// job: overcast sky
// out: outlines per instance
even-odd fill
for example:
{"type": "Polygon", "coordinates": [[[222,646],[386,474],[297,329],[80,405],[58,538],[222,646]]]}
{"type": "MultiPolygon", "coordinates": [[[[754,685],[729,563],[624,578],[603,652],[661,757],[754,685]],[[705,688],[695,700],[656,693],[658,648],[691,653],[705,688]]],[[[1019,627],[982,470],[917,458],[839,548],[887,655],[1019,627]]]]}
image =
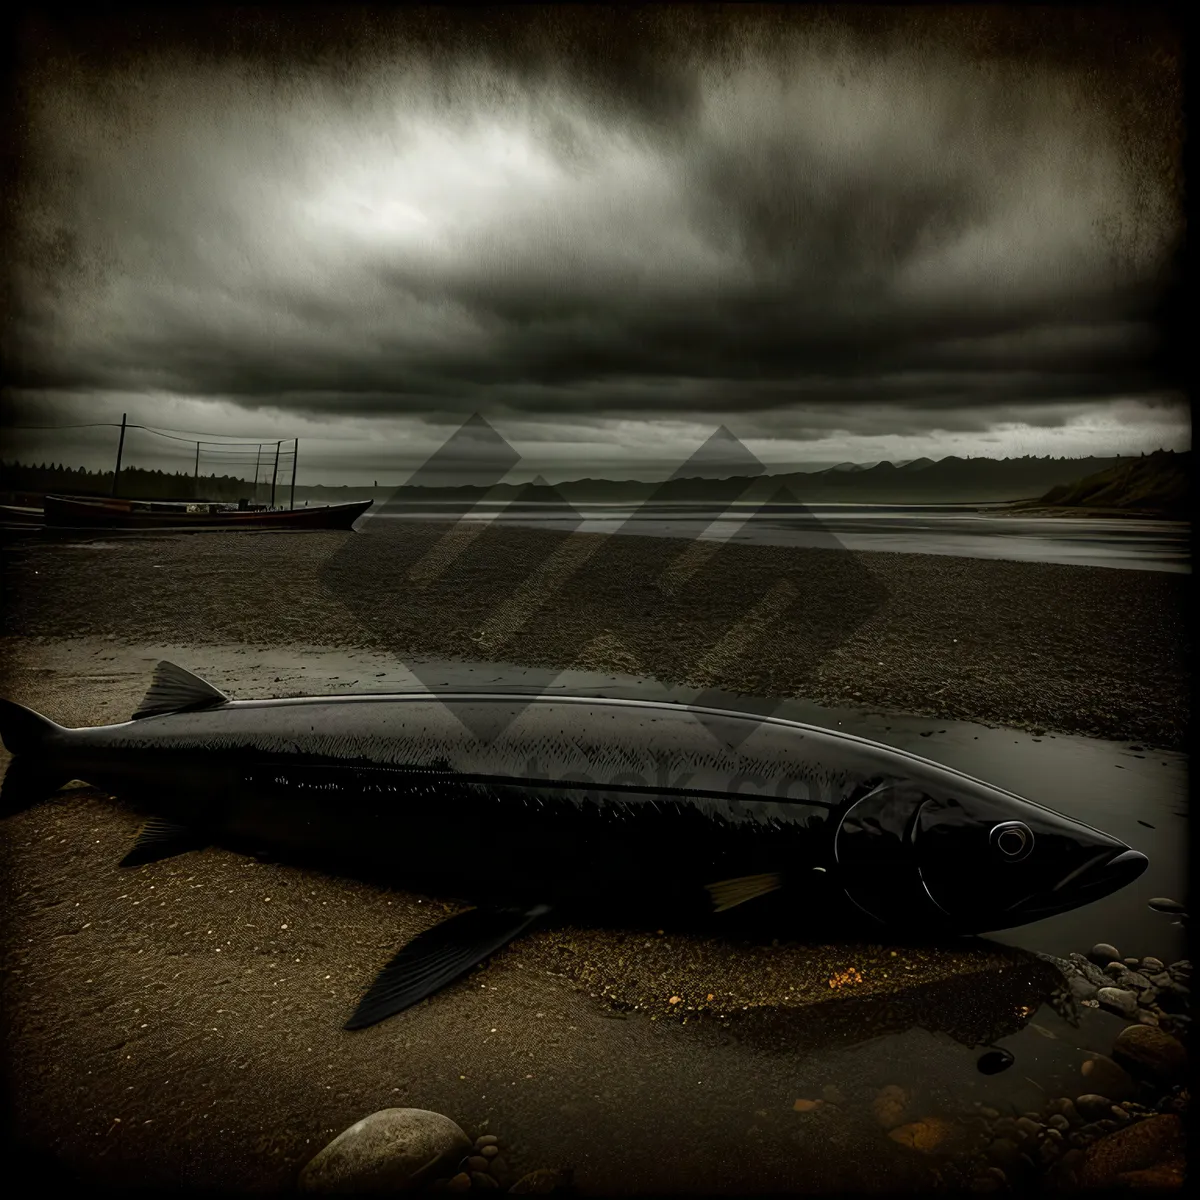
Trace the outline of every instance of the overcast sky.
{"type": "MultiPolygon", "coordinates": [[[[485,14],[468,19],[353,14],[276,28],[244,16],[25,27],[19,78],[24,115],[4,412],[5,454],[109,466],[116,431],[10,428],[112,420],[253,439],[300,437],[300,482],[399,482],[473,413],[482,415],[522,456],[512,477],[668,474],[722,424],[771,468],[916,456],[1123,453],[1190,444],[1189,420],[1163,352],[1164,280],[1178,233],[1178,55],[1167,33],[1129,11],[1106,25],[1053,10],[1024,34],[1028,11],[888,14],[849,19],[800,7],[799,13],[485,14]]],[[[127,463],[191,468],[194,447],[137,431],[128,438],[127,463]]],[[[206,451],[203,470],[238,460],[206,451]]]]}

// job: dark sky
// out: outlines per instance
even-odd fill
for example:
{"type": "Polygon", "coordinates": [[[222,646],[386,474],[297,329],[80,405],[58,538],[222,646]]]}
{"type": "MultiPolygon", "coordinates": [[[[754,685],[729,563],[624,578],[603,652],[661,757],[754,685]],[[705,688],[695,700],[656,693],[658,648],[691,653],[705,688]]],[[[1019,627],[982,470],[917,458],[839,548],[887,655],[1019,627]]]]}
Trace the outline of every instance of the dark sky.
{"type": "MultiPolygon", "coordinates": [[[[154,426],[251,437],[300,437],[307,482],[403,476],[475,412],[522,452],[522,468],[560,477],[669,471],[723,424],[771,466],[946,454],[1112,453],[1188,444],[1189,425],[1162,342],[1167,276],[1179,231],[1179,37],[1155,10],[734,9],[399,11],[132,13],[99,21],[26,19],[18,45],[17,185],[5,413],[9,426],[130,418],[154,426]]],[[[8,432],[9,450],[107,462],[112,431],[8,432]]],[[[189,447],[144,436],[130,454],[190,459],[189,447]]]]}

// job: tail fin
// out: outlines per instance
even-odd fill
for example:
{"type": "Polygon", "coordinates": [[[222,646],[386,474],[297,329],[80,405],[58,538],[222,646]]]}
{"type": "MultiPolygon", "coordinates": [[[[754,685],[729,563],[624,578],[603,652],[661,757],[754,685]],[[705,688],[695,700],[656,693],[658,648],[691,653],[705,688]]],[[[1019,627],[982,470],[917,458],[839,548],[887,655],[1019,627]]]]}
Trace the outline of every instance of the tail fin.
{"type": "Polygon", "coordinates": [[[62,727],[28,708],[7,700],[0,699],[0,739],[14,757],[7,767],[0,790],[0,818],[19,811],[55,792],[72,777],[68,769],[59,766],[54,755],[45,753],[46,741],[54,734],[62,731],[62,727]]]}
{"type": "Polygon", "coordinates": [[[51,735],[61,731],[62,727],[45,717],[15,702],[0,699],[0,737],[6,749],[14,755],[36,754],[40,752],[46,739],[51,735]]]}

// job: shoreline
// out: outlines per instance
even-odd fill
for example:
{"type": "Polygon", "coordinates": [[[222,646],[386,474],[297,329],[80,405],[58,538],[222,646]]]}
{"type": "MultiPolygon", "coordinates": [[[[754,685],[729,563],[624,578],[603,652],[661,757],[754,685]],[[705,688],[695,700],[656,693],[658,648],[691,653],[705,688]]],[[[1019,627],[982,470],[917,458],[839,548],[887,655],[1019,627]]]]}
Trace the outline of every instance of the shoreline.
{"type": "Polygon", "coordinates": [[[5,548],[4,601],[9,645],[36,638],[110,637],[125,643],[321,645],[471,661],[507,662],[548,672],[576,668],[653,678],[663,683],[1025,729],[1135,741],[1174,751],[1187,747],[1186,576],[895,552],[858,552],[560,532],[513,527],[369,522],[360,533],[212,534],[69,545],[19,544],[5,548]]]}

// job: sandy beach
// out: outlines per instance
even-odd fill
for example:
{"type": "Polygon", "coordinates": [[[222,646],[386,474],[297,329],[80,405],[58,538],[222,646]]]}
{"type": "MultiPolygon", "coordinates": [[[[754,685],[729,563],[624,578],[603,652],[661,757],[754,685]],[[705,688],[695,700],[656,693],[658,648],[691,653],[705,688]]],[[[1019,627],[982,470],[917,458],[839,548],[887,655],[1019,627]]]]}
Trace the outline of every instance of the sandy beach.
{"type": "MultiPolygon", "coordinates": [[[[812,945],[654,930],[546,929],[508,948],[484,968],[398,1018],[353,1035],[340,1027],[370,978],[406,939],[456,908],[454,903],[208,849],[125,872],[115,866],[137,832],[134,818],[91,789],[69,789],[4,823],[4,1050],[14,1131],[24,1152],[79,1184],[257,1191],[285,1190],[319,1147],[367,1113],[394,1105],[449,1113],[471,1135],[498,1133],[512,1172],[572,1165],[585,1194],[921,1189],[955,1183],[954,1157],[989,1138],[981,1122],[956,1117],[936,1155],[882,1133],[873,1106],[881,1088],[903,1087],[911,1121],[937,1131],[967,1103],[991,1098],[973,1063],[985,1046],[1023,1026],[1062,982],[1026,953],[990,942],[957,947],[812,945]]],[[[385,526],[361,535],[220,535],[57,545],[28,543],[5,553],[4,694],[72,725],[125,719],[146,687],[104,645],[239,644],[253,694],[298,694],[298,680],[257,677],[255,647],[289,644],[376,648],[398,656],[434,654],[556,668],[579,666],[744,691],[1181,745],[1186,718],[1180,578],[1142,573],[898,555],[730,546],[712,550],[647,538],[603,539],[497,528],[468,540],[448,527],[385,526]]]]}
{"type": "Polygon", "coordinates": [[[111,635],[124,642],[307,644],[384,649],[399,656],[427,654],[545,668],[612,670],[674,683],[761,696],[791,697],[1021,728],[1140,740],[1165,749],[1185,746],[1188,720],[1184,605],[1188,578],[1157,573],[908,554],[740,545],[477,526],[469,528],[372,520],[358,534],[236,534],[69,544],[23,543],[8,552],[3,595],[8,634],[19,639],[111,635]]]}

